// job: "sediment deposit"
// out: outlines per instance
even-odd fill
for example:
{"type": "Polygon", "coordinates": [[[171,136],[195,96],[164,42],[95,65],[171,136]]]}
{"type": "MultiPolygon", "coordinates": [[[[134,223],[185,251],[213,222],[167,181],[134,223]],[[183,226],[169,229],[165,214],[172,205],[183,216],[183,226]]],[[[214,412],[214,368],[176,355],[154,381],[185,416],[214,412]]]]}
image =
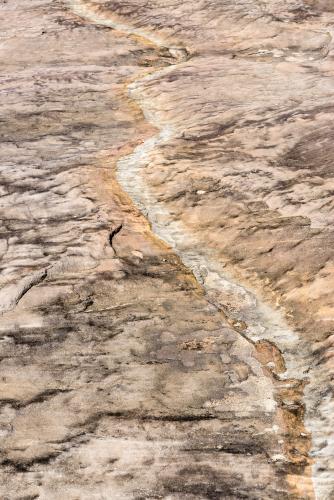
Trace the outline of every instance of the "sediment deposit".
{"type": "Polygon", "coordinates": [[[333,31],[334,9],[328,0],[150,1],[14,0],[0,4],[2,85],[1,90],[1,190],[0,365],[1,499],[241,499],[330,499],[334,496],[333,401],[333,186],[332,165],[333,31]]]}

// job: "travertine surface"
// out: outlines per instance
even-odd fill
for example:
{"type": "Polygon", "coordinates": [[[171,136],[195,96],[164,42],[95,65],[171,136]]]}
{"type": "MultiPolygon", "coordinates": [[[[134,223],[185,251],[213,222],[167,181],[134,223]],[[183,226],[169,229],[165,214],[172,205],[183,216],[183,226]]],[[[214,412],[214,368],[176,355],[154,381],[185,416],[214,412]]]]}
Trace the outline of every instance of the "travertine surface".
{"type": "Polygon", "coordinates": [[[274,499],[330,499],[334,496],[333,403],[333,147],[333,5],[328,0],[208,0],[90,1],[12,0],[0,3],[1,45],[1,157],[0,424],[1,442],[0,497],[6,499],[274,499]]]}

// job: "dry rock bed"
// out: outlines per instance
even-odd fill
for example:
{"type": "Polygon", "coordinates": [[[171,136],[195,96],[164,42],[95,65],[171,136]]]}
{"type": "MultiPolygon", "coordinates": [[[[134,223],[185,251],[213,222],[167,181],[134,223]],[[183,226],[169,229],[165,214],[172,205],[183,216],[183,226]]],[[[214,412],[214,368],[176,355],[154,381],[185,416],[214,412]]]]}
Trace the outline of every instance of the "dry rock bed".
{"type": "Polygon", "coordinates": [[[0,5],[1,44],[0,253],[0,498],[6,500],[177,499],[334,499],[334,334],[333,199],[334,131],[334,8],[331,0],[1,0],[0,5]]]}

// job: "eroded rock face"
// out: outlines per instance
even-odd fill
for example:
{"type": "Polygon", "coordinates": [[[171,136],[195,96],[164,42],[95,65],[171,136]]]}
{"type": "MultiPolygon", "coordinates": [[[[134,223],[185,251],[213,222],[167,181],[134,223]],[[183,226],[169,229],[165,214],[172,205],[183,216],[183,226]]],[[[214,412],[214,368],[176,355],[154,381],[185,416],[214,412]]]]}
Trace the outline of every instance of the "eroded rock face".
{"type": "Polygon", "coordinates": [[[108,498],[224,499],[229,498],[332,498],[333,492],[332,406],[331,397],[333,304],[332,157],[332,8],[328,1],[230,1],[86,1],[15,0],[1,5],[4,40],[0,50],[3,69],[1,139],[1,343],[0,362],[1,498],[77,499],[108,498]]]}

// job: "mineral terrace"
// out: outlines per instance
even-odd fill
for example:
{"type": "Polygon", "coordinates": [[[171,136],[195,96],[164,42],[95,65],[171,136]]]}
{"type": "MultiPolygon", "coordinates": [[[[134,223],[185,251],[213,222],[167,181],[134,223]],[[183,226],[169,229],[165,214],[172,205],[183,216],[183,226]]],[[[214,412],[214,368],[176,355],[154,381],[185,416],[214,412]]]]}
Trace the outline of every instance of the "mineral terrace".
{"type": "Polygon", "coordinates": [[[334,4],[332,0],[4,0],[0,2],[1,105],[0,128],[0,257],[0,500],[145,500],[263,499],[328,500],[334,499],[334,263],[334,41],[334,4]]]}

